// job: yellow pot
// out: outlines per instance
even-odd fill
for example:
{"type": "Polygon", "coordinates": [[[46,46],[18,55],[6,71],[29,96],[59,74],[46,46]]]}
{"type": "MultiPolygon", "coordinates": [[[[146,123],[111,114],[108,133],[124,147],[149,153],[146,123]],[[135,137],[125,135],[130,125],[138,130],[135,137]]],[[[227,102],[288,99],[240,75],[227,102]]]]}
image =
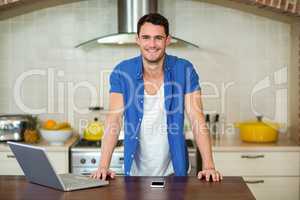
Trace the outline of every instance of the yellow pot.
{"type": "Polygon", "coordinates": [[[99,122],[97,118],[95,118],[93,122],[89,123],[87,127],[85,128],[83,137],[85,140],[92,141],[97,141],[101,140],[104,133],[104,127],[103,123],[99,122]]]}
{"type": "Polygon", "coordinates": [[[239,123],[234,124],[240,131],[240,137],[242,141],[249,142],[273,142],[277,141],[278,137],[278,131],[279,127],[280,127],[278,123],[266,122],[260,121],[262,120],[259,120],[255,121],[251,121],[239,123]]]}

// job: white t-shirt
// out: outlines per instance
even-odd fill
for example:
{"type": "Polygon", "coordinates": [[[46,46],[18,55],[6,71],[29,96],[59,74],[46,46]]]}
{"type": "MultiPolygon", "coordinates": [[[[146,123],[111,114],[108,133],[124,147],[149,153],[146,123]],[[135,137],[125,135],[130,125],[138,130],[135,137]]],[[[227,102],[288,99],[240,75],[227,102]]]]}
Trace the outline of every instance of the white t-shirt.
{"type": "Polygon", "coordinates": [[[131,169],[130,175],[135,176],[166,176],[170,175],[174,173],[172,162],[170,158],[170,154],[169,147],[167,131],[167,122],[165,109],[164,102],[164,85],[162,85],[159,90],[155,95],[150,95],[144,92],[144,112],[140,130],[140,136],[139,143],[131,169]]]}

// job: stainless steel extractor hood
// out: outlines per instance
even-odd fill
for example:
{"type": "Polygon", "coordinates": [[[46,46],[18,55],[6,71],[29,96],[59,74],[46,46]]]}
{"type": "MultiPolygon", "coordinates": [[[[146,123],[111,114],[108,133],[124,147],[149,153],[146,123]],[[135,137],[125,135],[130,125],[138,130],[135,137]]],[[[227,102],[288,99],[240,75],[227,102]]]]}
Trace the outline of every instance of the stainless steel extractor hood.
{"type": "MultiPolygon", "coordinates": [[[[146,14],[151,13],[157,13],[157,0],[118,0],[118,33],[115,33],[98,37],[82,43],[75,46],[77,48],[90,44],[94,43],[110,45],[136,44],[136,40],[137,24],[139,18],[146,14]]],[[[187,45],[199,48],[199,46],[185,40],[172,36],[171,44],[180,44],[187,45]]]]}

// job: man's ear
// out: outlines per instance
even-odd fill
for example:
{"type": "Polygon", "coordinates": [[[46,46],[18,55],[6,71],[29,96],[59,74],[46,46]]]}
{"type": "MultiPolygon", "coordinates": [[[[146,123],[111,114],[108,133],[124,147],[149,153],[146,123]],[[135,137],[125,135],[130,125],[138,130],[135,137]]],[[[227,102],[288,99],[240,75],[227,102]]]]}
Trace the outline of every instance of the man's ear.
{"type": "Polygon", "coordinates": [[[139,37],[136,33],[136,37],[135,40],[136,38],[136,42],[140,47],[140,42],[139,37]]]}
{"type": "Polygon", "coordinates": [[[168,35],[166,39],[166,43],[167,47],[171,42],[171,38],[172,39],[170,35],[168,35]]]}

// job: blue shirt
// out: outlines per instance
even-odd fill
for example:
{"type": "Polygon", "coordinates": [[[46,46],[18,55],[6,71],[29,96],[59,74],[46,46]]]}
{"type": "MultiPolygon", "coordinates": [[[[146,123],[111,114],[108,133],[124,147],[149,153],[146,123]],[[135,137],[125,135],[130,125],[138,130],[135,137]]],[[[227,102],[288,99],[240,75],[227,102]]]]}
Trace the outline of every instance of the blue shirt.
{"type": "MultiPolygon", "coordinates": [[[[167,115],[167,124],[168,140],[170,148],[170,153],[174,171],[176,176],[186,176],[189,164],[188,157],[188,153],[184,133],[184,98],[185,94],[193,92],[200,89],[199,78],[192,64],[187,60],[166,54],[164,61],[164,102],[167,115]]],[[[128,60],[123,61],[116,66],[110,76],[110,93],[123,93],[124,107],[124,156],[125,174],[126,176],[130,175],[130,171],[139,140],[140,125],[142,121],[143,115],[144,89],[143,69],[142,55],[128,60]]]]}

